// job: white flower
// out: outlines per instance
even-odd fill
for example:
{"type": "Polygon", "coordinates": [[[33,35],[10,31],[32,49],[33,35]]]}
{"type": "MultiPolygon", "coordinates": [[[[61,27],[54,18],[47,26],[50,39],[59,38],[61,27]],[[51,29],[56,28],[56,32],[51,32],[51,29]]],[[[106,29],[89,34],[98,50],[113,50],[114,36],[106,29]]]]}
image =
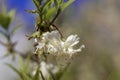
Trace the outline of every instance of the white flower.
{"type": "Polygon", "coordinates": [[[34,53],[37,53],[37,51],[43,49],[45,45],[45,43],[39,42],[38,45],[37,45],[34,53]]]}
{"type": "Polygon", "coordinates": [[[37,37],[36,39],[35,37],[34,42],[37,43],[38,41],[37,37]]]}
{"type": "MultiPolygon", "coordinates": [[[[37,47],[36,45],[36,52],[35,50],[36,54],[38,50],[41,50],[45,52],[46,53],[48,53],[52,55],[55,55],[55,57],[57,61],[57,65],[61,66],[61,68],[67,67],[66,66],[70,61],[73,55],[77,53],[82,51],[82,47],[83,48],[86,46],[82,45],[77,49],[73,48],[79,43],[79,39],[81,39],[76,35],[70,35],[67,39],[63,40],[61,38],[60,33],[56,30],[51,32],[47,32],[41,35],[43,36],[41,37],[42,39],[38,41],[36,40],[34,41],[38,43],[37,47]]],[[[57,71],[54,66],[50,64],[46,64],[45,62],[41,62],[41,67],[40,69],[43,74],[45,77],[49,77],[50,75],[49,70],[51,73],[55,73],[57,71]]]]}
{"type": "Polygon", "coordinates": [[[50,71],[53,75],[56,74],[59,70],[59,68],[58,67],[53,65],[54,64],[46,64],[43,60],[40,65],[40,69],[42,73],[45,78],[49,78],[51,76],[50,73],[50,71]]]}
{"type": "Polygon", "coordinates": [[[43,35],[43,36],[48,43],[48,49],[53,49],[53,51],[56,51],[55,52],[59,50],[59,48],[60,50],[62,45],[61,44],[61,39],[60,35],[58,31],[51,31],[53,32],[48,32],[43,35]],[[55,49],[55,48],[56,48],[57,49],[55,49]]]}
{"type": "Polygon", "coordinates": [[[34,53],[37,53],[37,51],[43,49],[45,46],[45,40],[43,39],[40,41],[39,42],[37,37],[36,39],[35,37],[34,42],[37,43],[36,48],[34,53]]]}
{"type": "Polygon", "coordinates": [[[81,47],[77,49],[72,48],[79,43],[79,37],[76,35],[71,35],[65,40],[67,41],[63,42],[64,52],[65,53],[69,54],[71,56],[76,53],[79,52],[83,51],[82,50],[82,48],[86,47],[83,45],[79,46],[81,47]]]}
{"type": "Polygon", "coordinates": [[[70,35],[65,41],[61,40],[61,37],[58,31],[51,31],[53,32],[48,32],[43,35],[43,36],[46,40],[48,43],[47,48],[48,46],[48,52],[51,54],[58,55],[69,54],[70,57],[74,54],[78,52],[81,52],[81,49],[85,47],[83,44],[80,48],[76,49],[72,48],[79,43],[79,37],[76,35],[70,35]]]}

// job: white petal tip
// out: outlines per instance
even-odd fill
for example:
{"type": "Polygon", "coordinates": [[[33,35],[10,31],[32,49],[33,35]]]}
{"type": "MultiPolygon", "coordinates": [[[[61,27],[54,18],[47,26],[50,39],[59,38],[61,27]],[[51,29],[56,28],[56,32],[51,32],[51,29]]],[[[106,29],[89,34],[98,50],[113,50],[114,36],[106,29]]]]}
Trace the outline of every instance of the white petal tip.
{"type": "Polygon", "coordinates": [[[37,44],[38,41],[36,37],[34,40],[34,42],[36,42],[37,44]]]}
{"type": "Polygon", "coordinates": [[[85,48],[85,45],[81,45],[80,49],[81,48],[85,48]]]}

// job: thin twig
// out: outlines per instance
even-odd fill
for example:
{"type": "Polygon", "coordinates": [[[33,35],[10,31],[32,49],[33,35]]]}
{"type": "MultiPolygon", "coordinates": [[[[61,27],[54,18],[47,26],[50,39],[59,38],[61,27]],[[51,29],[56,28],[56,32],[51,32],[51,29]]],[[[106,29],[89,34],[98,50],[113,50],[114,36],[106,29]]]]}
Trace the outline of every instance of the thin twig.
{"type": "Polygon", "coordinates": [[[48,3],[52,0],[48,0],[42,5],[41,10],[43,10],[43,9],[47,4],[48,3]]]}
{"type": "MultiPolygon", "coordinates": [[[[39,16],[41,21],[42,21],[42,17],[40,5],[41,4],[40,2],[38,6],[37,2],[34,0],[33,1],[38,11],[39,16]]],[[[40,23],[41,23],[41,22],[40,21],[40,23]]]]}
{"type": "Polygon", "coordinates": [[[26,12],[31,13],[38,13],[40,11],[36,10],[25,10],[26,12]]]}
{"type": "Polygon", "coordinates": [[[57,26],[53,24],[51,24],[55,29],[56,27],[56,31],[57,29],[60,34],[62,39],[63,37],[63,36],[61,32],[57,26]]]}
{"type": "Polygon", "coordinates": [[[53,24],[59,15],[61,11],[61,9],[59,7],[55,16],[50,23],[51,24],[53,24]]]}

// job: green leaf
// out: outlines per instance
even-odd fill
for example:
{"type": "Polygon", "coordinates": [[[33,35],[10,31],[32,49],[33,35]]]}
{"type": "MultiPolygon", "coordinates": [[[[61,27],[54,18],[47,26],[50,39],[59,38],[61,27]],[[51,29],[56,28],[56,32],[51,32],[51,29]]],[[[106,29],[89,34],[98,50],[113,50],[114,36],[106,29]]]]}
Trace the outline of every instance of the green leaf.
{"type": "Polygon", "coordinates": [[[0,24],[4,29],[8,29],[8,28],[10,24],[11,19],[10,18],[9,16],[6,16],[2,14],[0,14],[0,24]]]}
{"type": "Polygon", "coordinates": [[[3,55],[0,59],[3,59],[9,56],[10,55],[8,51],[6,51],[5,55],[3,55]]]}
{"type": "Polygon", "coordinates": [[[46,14],[49,10],[51,8],[55,6],[53,6],[54,4],[54,0],[49,0],[45,2],[42,7],[42,14],[45,15],[46,15],[46,14]]]}
{"type": "Polygon", "coordinates": [[[41,1],[42,0],[33,0],[34,3],[38,10],[39,10],[40,5],[41,1]],[[40,1],[40,2],[39,3],[39,1],[40,1]]]}
{"type": "Polygon", "coordinates": [[[22,24],[21,24],[19,25],[18,25],[12,29],[11,33],[9,34],[13,35],[16,31],[22,27],[22,24]]]}
{"type": "Polygon", "coordinates": [[[5,64],[18,74],[21,78],[23,78],[22,73],[17,69],[13,66],[11,64],[5,63],[5,64]]]}
{"type": "Polygon", "coordinates": [[[30,77],[26,74],[23,72],[22,71],[23,79],[26,80],[32,80],[31,77],[30,77]]]}
{"type": "Polygon", "coordinates": [[[11,10],[8,14],[8,16],[9,16],[11,20],[13,20],[15,15],[15,10],[11,10]]]}
{"type": "Polygon", "coordinates": [[[43,0],[39,0],[37,1],[41,3],[42,1],[43,0]]]}
{"type": "Polygon", "coordinates": [[[57,6],[59,8],[62,3],[63,5],[63,0],[55,0],[55,2],[57,6]],[[56,2],[57,2],[58,3],[56,3],[56,2]]]}
{"type": "Polygon", "coordinates": [[[26,59],[25,67],[26,73],[29,73],[29,67],[30,63],[31,55],[28,55],[26,59]]]}
{"type": "Polygon", "coordinates": [[[54,7],[50,9],[49,10],[46,15],[46,19],[48,20],[51,19],[51,18],[55,13],[57,10],[57,9],[58,8],[54,7]]]}
{"type": "Polygon", "coordinates": [[[26,74],[26,71],[24,71],[25,64],[24,63],[23,58],[20,58],[19,64],[20,68],[20,70],[25,72],[26,74]]]}
{"type": "Polygon", "coordinates": [[[38,31],[36,32],[35,32],[30,36],[35,37],[40,37],[39,33],[40,35],[40,32],[38,31]]]}
{"type": "Polygon", "coordinates": [[[68,1],[61,6],[62,11],[66,10],[64,9],[66,8],[76,0],[70,0],[68,1]]]}
{"type": "Polygon", "coordinates": [[[20,79],[27,80],[32,80],[30,76],[28,75],[23,71],[21,71],[17,69],[13,66],[10,64],[6,63],[4,63],[8,66],[14,71],[22,78],[20,79]]]}
{"type": "Polygon", "coordinates": [[[41,71],[39,71],[39,72],[41,76],[42,80],[46,80],[43,75],[41,71]]]}
{"type": "Polygon", "coordinates": [[[15,10],[11,10],[11,11],[7,13],[7,9],[3,4],[2,8],[2,12],[0,14],[0,24],[3,28],[7,30],[10,24],[13,19],[15,14],[15,10]]]}
{"type": "Polygon", "coordinates": [[[3,30],[0,30],[0,32],[6,39],[7,37],[6,31],[5,33],[3,30]]]}
{"type": "Polygon", "coordinates": [[[31,56],[29,55],[28,54],[27,58],[23,59],[25,58],[20,57],[20,63],[19,61],[20,71],[26,73],[24,74],[31,75],[29,74],[30,68],[29,63],[30,65],[30,60],[31,56]]]}
{"type": "Polygon", "coordinates": [[[39,77],[39,66],[33,78],[33,80],[40,80],[39,77]]]}
{"type": "Polygon", "coordinates": [[[48,0],[42,7],[42,14],[47,14],[45,13],[46,11],[49,7],[49,5],[53,4],[51,2],[51,0],[48,0]]]}

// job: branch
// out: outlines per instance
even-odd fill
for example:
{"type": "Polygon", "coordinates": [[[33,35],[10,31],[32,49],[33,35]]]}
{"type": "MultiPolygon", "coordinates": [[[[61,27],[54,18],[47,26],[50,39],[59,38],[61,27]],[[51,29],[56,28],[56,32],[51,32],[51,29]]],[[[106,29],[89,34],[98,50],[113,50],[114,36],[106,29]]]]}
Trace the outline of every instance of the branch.
{"type": "Polygon", "coordinates": [[[59,15],[61,11],[61,9],[59,7],[55,16],[50,23],[51,24],[53,24],[59,15]]]}
{"type": "Polygon", "coordinates": [[[61,32],[57,26],[53,24],[51,24],[55,29],[56,27],[56,31],[57,29],[60,34],[62,39],[63,37],[63,36],[61,32]]]}

